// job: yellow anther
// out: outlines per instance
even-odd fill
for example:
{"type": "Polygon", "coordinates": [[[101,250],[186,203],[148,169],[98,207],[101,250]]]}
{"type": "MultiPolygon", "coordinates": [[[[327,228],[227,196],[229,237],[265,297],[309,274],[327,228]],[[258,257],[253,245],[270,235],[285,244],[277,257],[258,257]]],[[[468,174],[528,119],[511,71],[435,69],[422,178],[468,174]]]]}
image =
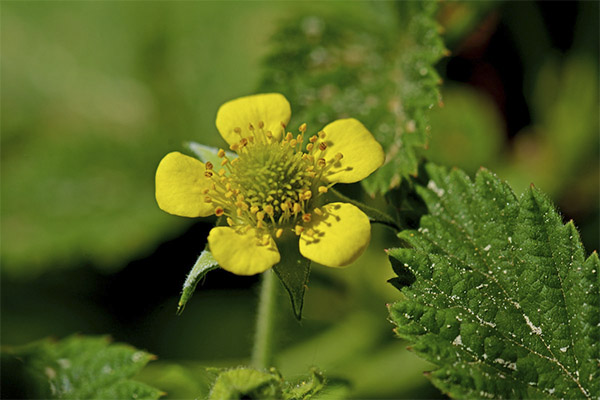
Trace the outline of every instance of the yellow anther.
{"type": "Polygon", "coordinates": [[[274,209],[272,205],[268,205],[263,208],[263,209],[265,213],[271,216],[273,216],[274,212],[274,209]]]}
{"type": "Polygon", "coordinates": [[[265,134],[268,139],[272,139],[273,137],[273,135],[271,131],[266,131],[265,134]]]}
{"type": "MultiPolygon", "coordinates": [[[[225,175],[226,171],[223,169],[221,169],[218,174],[219,174],[220,177],[223,177],[225,175]]],[[[222,160],[225,161],[227,160],[222,160]]],[[[222,164],[223,166],[223,163],[222,164]]]]}
{"type": "Polygon", "coordinates": [[[231,160],[231,165],[233,165],[237,163],[238,161],[239,163],[239,158],[234,158],[236,159],[231,160]]]}
{"type": "Polygon", "coordinates": [[[230,145],[230,149],[233,151],[237,151],[239,149],[239,145],[237,143],[233,143],[235,144],[230,145]]]}
{"type": "Polygon", "coordinates": [[[265,128],[264,127],[264,123],[263,121],[259,121],[258,123],[258,127],[261,129],[265,128]]]}
{"type": "Polygon", "coordinates": [[[308,236],[313,236],[315,233],[313,229],[311,228],[309,228],[306,232],[308,236]]]}
{"type": "Polygon", "coordinates": [[[313,212],[316,214],[320,216],[324,215],[323,214],[322,210],[319,208],[315,208],[314,207],[313,212]]]}
{"type": "Polygon", "coordinates": [[[305,133],[307,128],[307,124],[305,123],[304,123],[300,125],[299,130],[300,132],[305,133]]]}
{"type": "Polygon", "coordinates": [[[294,147],[298,144],[297,143],[296,139],[292,139],[290,142],[290,146],[293,147],[294,147]]]}
{"type": "Polygon", "coordinates": [[[234,222],[232,218],[228,217],[227,218],[227,222],[229,226],[233,226],[234,224],[234,222]]]}
{"type": "Polygon", "coordinates": [[[263,228],[264,224],[262,220],[259,220],[257,223],[257,228],[263,228]]]}
{"type": "Polygon", "coordinates": [[[294,231],[296,235],[300,235],[304,230],[304,227],[300,226],[301,225],[297,225],[294,227],[294,231]]]}
{"type": "Polygon", "coordinates": [[[270,239],[267,235],[264,239],[263,237],[262,245],[267,246],[268,246],[270,242],[270,239]]]}
{"type": "Polygon", "coordinates": [[[205,189],[201,192],[204,194],[209,194],[207,193],[211,190],[207,188],[208,189],[205,189]]]}
{"type": "Polygon", "coordinates": [[[328,192],[328,188],[325,186],[319,186],[318,190],[320,194],[321,193],[326,193],[328,192]]]}
{"type": "Polygon", "coordinates": [[[298,214],[301,210],[301,205],[298,203],[294,203],[293,208],[293,214],[298,214]]]}
{"type": "Polygon", "coordinates": [[[303,139],[303,135],[302,134],[298,134],[300,135],[297,135],[296,139],[298,143],[302,143],[303,139]]]}
{"type": "Polygon", "coordinates": [[[254,126],[251,124],[253,123],[249,123],[249,127],[248,125],[249,130],[253,131],[254,130],[254,126]]]}
{"type": "Polygon", "coordinates": [[[265,213],[261,211],[260,211],[256,213],[256,216],[257,220],[262,221],[264,219],[265,213]]]}
{"type": "Polygon", "coordinates": [[[293,136],[294,135],[290,132],[287,132],[285,139],[287,141],[288,141],[292,140],[293,136]]]}
{"type": "Polygon", "coordinates": [[[314,144],[312,143],[308,143],[306,147],[307,151],[309,151],[309,152],[313,150],[314,144]]]}
{"type": "Polygon", "coordinates": [[[225,186],[228,191],[232,190],[231,189],[231,184],[229,183],[227,183],[226,186],[225,186]]]}
{"type": "Polygon", "coordinates": [[[248,139],[246,138],[242,138],[239,143],[242,148],[246,146],[248,143],[248,139]]]}
{"type": "Polygon", "coordinates": [[[308,140],[312,143],[315,143],[318,139],[319,138],[315,135],[314,135],[308,140]]]}
{"type": "Polygon", "coordinates": [[[216,207],[214,213],[215,211],[215,215],[218,217],[222,216],[224,213],[224,209],[221,207],[216,207]]]}
{"type": "Polygon", "coordinates": [[[245,199],[245,198],[243,194],[239,194],[236,196],[236,200],[241,201],[239,202],[243,202],[245,199]]]}
{"type": "Polygon", "coordinates": [[[240,127],[236,127],[233,129],[235,133],[240,134],[242,133],[240,132],[242,132],[240,127]]]}
{"type": "MultiPolygon", "coordinates": [[[[220,162],[221,166],[225,166],[228,162],[228,159],[224,158],[221,162],[221,164],[220,162]]],[[[222,171],[224,171],[223,169],[222,171]]]]}
{"type": "Polygon", "coordinates": [[[237,208],[236,211],[236,213],[238,217],[242,217],[243,213],[243,210],[241,208],[237,208]]]}
{"type": "Polygon", "coordinates": [[[305,191],[302,195],[302,198],[305,200],[309,200],[312,196],[312,192],[309,190],[305,191]]]}
{"type": "Polygon", "coordinates": [[[257,206],[253,206],[250,208],[250,212],[253,214],[255,214],[259,211],[259,207],[257,206]]]}
{"type": "Polygon", "coordinates": [[[217,154],[218,157],[221,158],[225,157],[226,154],[224,150],[223,149],[219,149],[218,153],[217,154]]]}
{"type": "Polygon", "coordinates": [[[324,139],[326,137],[326,133],[324,131],[320,131],[318,134],[319,138],[324,139]]]}
{"type": "Polygon", "coordinates": [[[311,214],[309,213],[307,213],[302,216],[302,220],[306,223],[310,222],[311,220],[311,214]]]}
{"type": "Polygon", "coordinates": [[[206,203],[210,203],[212,202],[212,198],[209,196],[205,196],[204,200],[206,203]]]}
{"type": "Polygon", "coordinates": [[[324,158],[320,158],[319,160],[318,158],[317,165],[320,167],[325,167],[326,164],[326,160],[324,158]]]}
{"type": "Polygon", "coordinates": [[[206,171],[207,170],[212,170],[213,168],[213,164],[210,162],[208,160],[205,164],[206,171]]]}
{"type": "Polygon", "coordinates": [[[233,191],[229,191],[225,193],[225,197],[229,199],[230,198],[234,195],[234,192],[233,191]]]}
{"type": "Polygon", "coordinates": [[[334,157],[334,158],[336,162],[340,161],[343,157],[343,154],[341,153],[337,153],[334,157]]]}
{"type": "Polygon", "coordinates": [[[319,142],[319,148],[322,152],[323,151],[327,149],[327,144],[325,142],[321,142],[320,144],[319,142]]]}
{"type": "Polygon", "coordinates": [[[213,172],[209,170],[206,170],[204,174],[205,176],[209,178],[213,176],[213,172]]]}
{"type": "Polygon", "coordinates": [[[287,202],[280,204],[281,211],[282,210],[284,212],[288,210],[289,208],[289,206],[287,202]]]}
{"type": "Polygon", "coordinates": [[[283,229],[279,228],[276,232],[275,236],[278,238],[280,238],[281,237],[283,233],[283,229]]]}

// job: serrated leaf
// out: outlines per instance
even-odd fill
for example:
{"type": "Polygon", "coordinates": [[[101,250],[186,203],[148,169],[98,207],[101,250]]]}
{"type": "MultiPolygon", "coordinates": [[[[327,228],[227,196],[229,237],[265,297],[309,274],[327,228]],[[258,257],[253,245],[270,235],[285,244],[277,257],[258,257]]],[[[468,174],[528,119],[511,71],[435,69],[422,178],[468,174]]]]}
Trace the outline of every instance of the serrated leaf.
{"type": "Polygon", "coordinates": [[[300,123],[305,121],[314,132],[335,119],[352,116],[362,121],[381,143],[386,153],[386,164],[362,183],[369,193],[383,192],[398,185],[403,178],[417,173],[419,153],[427,143],[427,111],[439,102],[438,84],[440,79],[432,65],[443,55],[444,49],[434,17],[437,7],[436,2],[402,2],[379,2],[376,7],[363,4],[340,8],[338,3],[332,12],[296,14],[293,19],[284,21],[273,37],[274,49],[267,60],[265,76],[261,89],[265,91],[277,91],[286,95],[293,105],[294,119],[300,123]]]}
{"type": "Polygon", "coordinates": [[[413,248],[390,250],[394,269],[400,276],[391,281],[401,289],[406,299],[391,306],[390,312],[399,336],[412,342],[414,351],[440,367],[428,375],[434,384],[453,398],[596,398],[600,392],[599,356],[600,319],[598,279],[599,260],[595,252],[586,260],[578,233],[571,221],[565,225],[547,197],[533,187],[518,199],[510,187],[486,170],[480,170],[473,182],[460,170],[450,172],[430,164],[426,168],[430,179],[427,187],[417,188],[432,214],[422,217],[419,231],[405,231],[400,234],[413,248]]]}
{"type": "Polygon", "coordinates": [[[155,356],[123,344],[110,344],[108,337],[87,337],[73,336],[58,342],[47,340],[20,347],[3,349],[2,355],[3,373],[9,365],[11,374],[18,377],[20,387],[15,389],[28,398],[42,398],[103,399],[107,398],[156,399],[162,395],[161,391],[145,384],[131,380],[130,377],[142,369],[155,356]]]}
{"type": "Polygon", "coordinates": [[[276,400],[280,399],[289,400],[308,400],[318,393],[322,391],[326,384],[326,380],[322,373],[315,369],[311,370],[310,375],[306,378],[299,382],[289,382],[284,380],[277,370],[272,369],[267,372],[245,367],[233,369],[228,369],[220,371],[214,383],[209,396],[209,400],[234,400],[248,398],[252,398],[270,400],[276,400]]]}
{"type": "Polygon", "coordinates": [[[272,268],[282,283],[289,295],[295,318],[300,320],[302,316],[303,302],[305,290],[309,280],[311,261],[303,257],[299,252],[298,239],[294,234],[287,233],[277,240],[277,246],[281,255],[281,259],[279,263],[272,268]]]}
{"type": "Polygon", "coordinates": [[[182,294],[178,303],[177,314],[180,315],[183,311],[187,303],[193,294],[199,281],[205,277],[207,273],[215,269],[219,268],[217,261],[213,257],[209,250],[204,250],[198,258],[187,277],[183,285],[182,294]]]}

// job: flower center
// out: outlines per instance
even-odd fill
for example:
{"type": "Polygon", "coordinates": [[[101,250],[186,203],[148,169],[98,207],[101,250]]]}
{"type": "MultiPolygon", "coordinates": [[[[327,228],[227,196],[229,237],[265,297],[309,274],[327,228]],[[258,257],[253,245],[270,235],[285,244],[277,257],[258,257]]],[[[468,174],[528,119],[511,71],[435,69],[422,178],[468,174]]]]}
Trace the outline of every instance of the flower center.
{"type": "Polygon", "coordinates": [[[320,195],[327,192],[330,186],[324,180],[325,173],[333,164],[342,158],[340,152],[327,162],[325,158],[327,148],[324,131],[311,137],[304,153],[302,148],[306,124],[302,124],[296,137],[289,131],[281,140],[275,139],[270,131],[263,131],[264,124],[260,123],[257,129],[250,124],[249,137],[242,137],[241,129],[234,129],[240,136],[240,140],[229,147],[238,153],[238,158],[230,160],[222,149],[218,152],[222,167],[216,174],[211,163],[206,163],[205,175],[213,180],[212,189],[205,192],[205,201],[215,204],[215,215],[226,216],[229,226],[252,226],[280,237],[285,229],[292,229],[299,235],[303,230],[303,223],[309,223],[313,213],[319,215],[323,212],[318,208],[320,195]]]}

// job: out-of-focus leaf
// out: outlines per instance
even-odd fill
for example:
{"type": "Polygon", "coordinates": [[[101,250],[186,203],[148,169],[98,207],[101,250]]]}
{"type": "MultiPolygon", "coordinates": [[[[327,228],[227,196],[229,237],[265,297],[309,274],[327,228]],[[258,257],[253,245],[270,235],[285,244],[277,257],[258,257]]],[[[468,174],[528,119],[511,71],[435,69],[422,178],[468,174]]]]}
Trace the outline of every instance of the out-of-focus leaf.
{"type": "Polygon", "coordinates": [[[597,62],[589,58],[573,56],[561,64],[552,59],[543,65],[537,78],[532,99],[533,125],[518,135],[510,159],[498,168],[500,176],[506,178],[517,191],[523,191],[531,182],[554,197],[560,196],[582,169],[598,159],[598,148],[600,144],[599,128],[598,85],[597,62]]]}
{"type": "Polygon", "coordinates": [[[533,187],[517,199],[510,187],[486,170],[480,170],[473,183],[461,170],[449,171],[431,164],[426,168],[431,181],[418,189],[431,214],[423,217],[418,231],[403,231],[400,236],[412,247],[389,250],[393,266],[399,277],[391,280],[406,297],[389,308],[399,336],[410,341],[415,352],[439,367],[428,375],[436,386],[454,398],[595,398],[600,391],[599,345],[600,331],[599,261],[596,251],[587,260],[577,231],[572,222],[563,225],[560,216],[546,196],[533,187]]]}
{"type": "Polygon", "coordinates": [[[503,128],[503,120],[494,103],[485,95],[465,86],[449,86],[442,91],[444,102],[444,107],[433,110],[430,115],[432,129],[429,149],[425,154],[429,160],[442,165],[459,167],[469,173],[473,173],[482,166],[489,167],[494,166],[502,154],[503,128]]]}
{"type": "Polygon", "coordinates": [[[267,60],[262,90],[283,92],[291,102],[295,121],[308,123],[309,129],[315,132],[327,123],[342,117],[354,117],[361,120],[383,146],[386,154],[386,164],[362,183],[369,193],[385,192],[407,176],[416,174],[419,155],[427,143],[428,122],[425,114],[439,102],[438,84],[440,79],[432,65],[442,56],[444,49],[434,17],[438,3],[406,1],[402,2],[383,2],[374,7],[361,3],[319,13],[312,12],[294,15],[293,19],[283,21],[273,38],[273,50],[267,60]]]}
{"type": "Polygon", "coordinates": [[[205,277],[207,273],[215,269],[219,268],[217,261],[213,257],[209,250],[205,249],[200,255],[186,278],[182,291],[182,294],[178,303],[177,314],[181,314],[184,310],[185,306],[193,294],[199,281],[205,277]]]}
{"type": "Polygon", "coordinates": [[[211,145],[223,143],[214,126],[215,111],[223,101],[253,90],[258,78],[260,53],[271,30],[264,21],[274,21],[281,8],[268,5],[221,2],[151,3],[147,4],[98,2],[69,4],[57,2],[39,3],[10,2],[2,5],[2,58],[1,179],[2,273],[25,278],[34,276],[49,268],[64,268],[90,264],[102,269],[114,269],[126,265],[124,261],[149,252],[159,242],[175,235],[189,220],[168,215],[157,208],[154,198],[154,174],[159,161],[168,151],[181,150],[184,140],[194,140],[211,145]]]}
{"type": "Polygon", "coordinates": [[[23,398],[103,399],[109,398],[130,399],[159,399],[161,391],[145,384],[129,379],[143,368],[155,356],[127,345],[110,343],[107,337],[84,337],[74,336],[58,342],[46,340],[28,345],[14,348],[3,348],[2,353],[2,363],[3,379],[11,380],[11,389],[16,393],[6,393],[3,382],[3,397],[25,396],[23,398]]]}

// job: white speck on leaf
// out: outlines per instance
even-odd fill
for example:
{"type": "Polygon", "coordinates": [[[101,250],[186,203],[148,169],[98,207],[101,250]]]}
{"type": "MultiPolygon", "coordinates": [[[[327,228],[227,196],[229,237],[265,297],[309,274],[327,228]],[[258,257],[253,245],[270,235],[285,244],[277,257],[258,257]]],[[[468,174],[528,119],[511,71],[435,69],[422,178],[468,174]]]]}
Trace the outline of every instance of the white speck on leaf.
{"type": "Polygon", "coordinates": [[[536,326],[532,323],[527,315],[523,315],[524,319],[525,319],[526,323],[534,334],[539,335],[541,336],[542,332],[542,330],[541,328],[536,326]]]}
{"type": "Polygon", "coordinates": [[[461,346],[462,344],[462,339],[460,334],[453,340],[452,344],[456,346],[461,346]]]}
{"type": "Polygon", "coordinates": [[[440,197],[442,197],[445,193],[445,191],[437,186],[435,182],[432,180],[431,179],[428,183],[427,188],[431,190],[435,193],[440,197]]]}
{"type": "Polygon", "coordinates": [[[482,250],[487,251],[489,251],[491,248],[491,244],[489,244],[482,250]]]}

